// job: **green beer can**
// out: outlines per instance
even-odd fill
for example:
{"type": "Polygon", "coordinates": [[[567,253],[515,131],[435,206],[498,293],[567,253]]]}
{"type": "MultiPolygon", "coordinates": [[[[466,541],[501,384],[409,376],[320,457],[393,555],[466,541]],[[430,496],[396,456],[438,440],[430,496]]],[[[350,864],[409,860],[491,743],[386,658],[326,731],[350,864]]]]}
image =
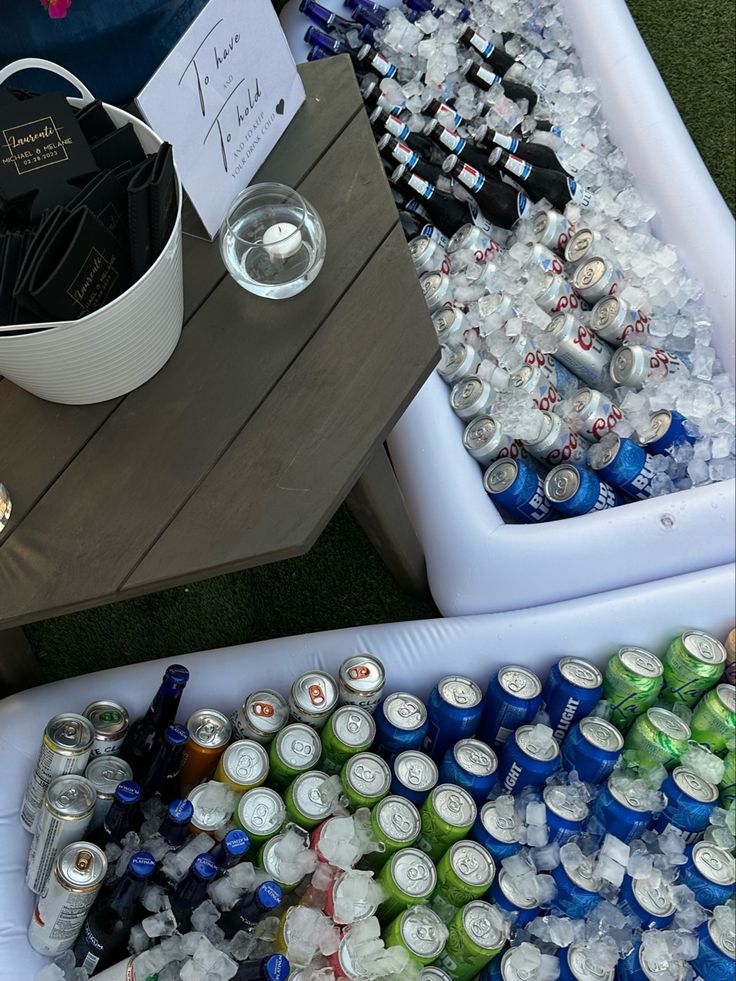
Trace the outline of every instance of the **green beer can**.
{"type": "Polygon", "coordinates": [[[233,815],[233,822],[248,834],[252,846],[258,847],[280,832],[286,819],[286,809],[281,796],[273,789],[260,786],[246,792],[240,799],[233,815]]]}
{"type": "Polygon", "coordinates": [[[375,754],[367,752],[361,752],[351,757],[344,765],[341,771],[341,780],[344,793],[347,798],[352,809],[364,807],[371,808],[383,798],[388,795],[391,781],[391,774],[388,766],[382,758],[375,754]]]}
{"type": "Polygon", "coordinates": [[[416,844],[437,862],[453,843],[466,837],[476,819],[477,807],[472,797],[462,788],[453,784],[440,784],[432,790],[420,810],[422,829],[416,844]]]}
{"type": "Polygon", "coordinates": [[[288,785],[284,797],[284,802],[288,819],[303,828],[312,830],[331,815],[336,799],[335,791],[330,785],[330,778],[322,771],[312,770],[298,776],[288,785]]]}
{"type": "Polygon", "coordinates": [[[627,646],[620,649],[607,663],[603,679],[603,697],[610,703],[611,711],[610,721],[623,732],[633,723],[634,719],[655,703],[663,685],[663,666],[661,661],[652,653],[642,648],[627,646]]]}
{"type": "Polygon", "coordinates": [[[504,916],[498,908],[491,904],[481,900],[473,900],[457,911],[449,926],[449,933],[444,950],[438,959],[438,966],[445,970],[452,981],[469,981],[485,967],[502,949],[508,938],[508,929],[504,916]]]}
{"type": "Polygon", "coordinates": [[[319,734],[311,727],[302,723],[293,723],[280,730],[270,745],[269,750],[270,771],[269,784],[279,791],[285,790],[295,777],[315,767],[321,755],[322,748],[319,734]]]}
{"type": "Polygon", "coordinates": [[[624,752],[633,755],[641,767],[647,768],[659,763],[670,769],[686,749],[691,735],[689,727],[685,721],[667,709],[655,705],[637,718],[627,734],[624,744],[624,752]]]}
{"type": "Polygon", "coordinates": [[[664,685],[661,692],[661,699],[668,705],[680,700],[690,706],[694,705],[704,693],[714,686],[723,672],[726,660],[726,650],[720,641],[701,630],[689,629],[673,639],[664,656],[664,685]]]}
{"type": "Polygon", "coordinates": [[[423,968],[419,976],[418,981],[451,981],[449,975],[441,968],[436,965],[431,965],[423,968]]]}
{"type": "Polygon", "coordinates": [[[736,799],[736,750],[731,750],[724,759],[725,770],[724,775],[719,785],[720,795],[720,803],[722,807],[727,808],[731,807],[736,799]]]}
{"type": "Polygon", "coordinates": [[[375,737],[376,727],[372,717],[367,711],[357,706],[347,705],[339,708],[331,715],[321,733],[322,753],[320,764],[325,773],[332,774],[339,773],[345,763],[355,754],[369,749],[375,737]]]}
{"type": "Polygon", "coordinates": [[[427,902],[435,889],[437,880],[434,863],[425,853],[415,848],[404,848],[399,851],[383,866],[376,878],[386,892],[386,898],[379,907],[377,913],[378,919],[383,923],[389,922],[410,906],[427,902]]]}
{"type": "Polygon", "coordinates": [[[414,804],[405,798],[394,795],[389,795],[375,805],[371,812],[371,826],[373,837],[384,845],[384,851],[370,853],[364,857],[363,863],[374,870],[380,868],[400,849],[414,844],[421,830],[421,821],[419,812],[414,804]]]}
{"type": "Polygon", "coordinates": [[[719,684],[704,695],[694,708],[690,724],[693,739],[706,746],[713,752],[717,754],[733,749],[736,736],[736,686],[729,684],[719,684]]]}
{"type": "Polygon", "coordinates": [[[401,946],[408,952],[410,959],[419,965],[429,965],[443,952],[448,932],[447,928],[433,911],[426,906],[413,906],[399,914],[383,931],[383,939],[386,947],[401,946]]]}
{"type": "Polygon", "coordinates": [[[453,907],[458,908],[475,899],[480,899],[488,889],[493,881],[495,873],[495,863],[489,852],[480,844],[472,840],[462,840],[452,845],[437,863],[437,885],[433,900],[440,900],[453,907]]]}

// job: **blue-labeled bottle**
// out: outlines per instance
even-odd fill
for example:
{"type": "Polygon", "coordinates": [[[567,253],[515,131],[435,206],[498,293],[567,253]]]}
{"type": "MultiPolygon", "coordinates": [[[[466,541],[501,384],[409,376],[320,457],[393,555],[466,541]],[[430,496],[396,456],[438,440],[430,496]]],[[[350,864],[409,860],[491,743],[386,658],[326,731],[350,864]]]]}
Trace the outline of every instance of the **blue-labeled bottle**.
{"type": "Polygon", "coordinates": [[[177,798],[168,805],[167,812],[159,829],[159,833],[174,850],[182,846],[190,834],[188,826],[193,815],[194,810],[192,802],[184,798],[177,798]]]}
{"type": "Polygon", "coordinates": [[[221,874],[235,865],[243,861],[251,845],[250,837],[244,830],[234,829],[227,833],[223,839],[210,850],[209,854],[217,863],[221,874]]]}
{"type": "Polygon", "coordinates": [[[146,775],[150,765],[155,745],[167,726],[174,722],[182,694],[189,679],[189,670],[182,665],[174,664],[168,666],[160,686],[145,715],[133,723],[121,748],[120,755],[129,762],[133,770],[133,776],[139,780],[146,775]]]}
{"type": "Polygon", "coordinates": [[[346,33],[351,30],[360,30],[362,25],[355,21],[350,20],[335,13],[315,0],[301,0],[299,7],[300,12],[304,14],[318,27],[328,32],[339,31],[346,33]]]}
{"type": "Polygon", "coordinates": [[[281,888],[275,881],[266,881],[260,885],[252,892],[240,899],[233,909],[223,912],[218,922],[218,926],[225,932],[226,939],[230,938],[240,931],[251,932],[259,922],[279,906],[283,899],[283,893],[281,888]]]}
{"type": "Polygon", "coordinates": [[[141,787],[136,781],[126,780],[118,784],[114,794],[113,800],[101,824],[86,839],[102,848],[111,843],[120,844],[125,835],[132,829],[138,818],[138,804],[142,795],[141,787]]]}
{"type": "Polygon", "coordinates": [[[291,971],[289,961],[284,955],[274,954],[260,960],[243,962],[240,966],[237,973],[232,981],[287,981],[291,971]]]}
{"type": "Polygon", "coordinates": [[[179,775],[181,770],[183,753],[188,736],[188,730],[183,726],[176,724],[170,724],[164,731],[160,744],[154,754],[148,771],[142,782],[143,788],[147,797],[158,794],[166,804],[178,796],[179,775]]]}
{"type": "Polygon", "coordinates": [[[171,898],[171,908],[177,921],[179,932],[183,934],[189,930],[192,913],[205,899],[207,886],[217,874],[218,870],[217,862],[207,853],[201,853],[193,861],[189,871],[177,886],[171,898]]]}

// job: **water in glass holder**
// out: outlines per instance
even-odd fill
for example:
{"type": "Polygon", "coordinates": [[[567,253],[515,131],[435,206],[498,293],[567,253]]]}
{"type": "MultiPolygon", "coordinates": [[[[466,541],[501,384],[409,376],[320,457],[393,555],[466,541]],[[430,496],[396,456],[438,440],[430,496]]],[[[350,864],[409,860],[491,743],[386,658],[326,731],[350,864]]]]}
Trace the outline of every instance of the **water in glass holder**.
{"type": "Polygon", "coordinates": [[[264,183],[251,186],[241,193],[231,205],[220,233],[220,248],[227,270],[240,286],[257,295],[273,299],[289,298],[305,290],[317,276],[323,264],[326,250],[326,238],[323,224],[316,210],[295,190],[277,183],[264,183]]]}
{"type": "Polygon", "coordinates": [[[12,510],[12,503],[10,495],[4,484],[0,481],[0,535],[8,523],[12,510]]]}

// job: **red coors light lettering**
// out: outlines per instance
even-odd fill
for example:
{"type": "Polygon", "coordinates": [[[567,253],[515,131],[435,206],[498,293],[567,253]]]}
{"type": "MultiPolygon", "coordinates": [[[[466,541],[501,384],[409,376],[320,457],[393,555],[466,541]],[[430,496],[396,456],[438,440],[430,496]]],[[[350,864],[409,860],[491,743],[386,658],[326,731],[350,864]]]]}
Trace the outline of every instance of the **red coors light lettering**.
{"type": "Polygon", "coordinates": [[[544,368],[546,364],[546,357],[544,353],[540,351],[529,351],[524,358],[525,363],[534,366],[539,366],[540,368],[544,368]]]}
{"type": "Polygon", "coordinates": [[[623,418],[622,413],[618,406],[612,405],[611,410],[607,417],[598,417],[593,423],[591,428],[593,434],[596,439],[600,439],[605,432],[614,429],[617,422],[623,418]]]}
{"type": "Polygon", "coordinates": [[[551,263],[551,267],[552,271],[558,275],[564,275],[564,265],[558,257],[554,257],[551,263]]]}
{"type": "Polygon", "coordinates": [[[554,309],[558,312],[568,308],[573,309],[577,309],[579,306],[579,301],[577,295],[572,293],[562,296],[558,301],[554,309]]]}
{"type": "Polygon", "coordinates": [[[559,462],[565,462],[570,459],[573,453],[578,448],[578,441],[575,433],[571,432],[568,439],[562,448],[556,448],[550,451],[546,458],[547,462],[554,465],[559,462]]]}
{"type": "Polygon", "coordinates": [[[557,404],[558,398],[558,393],[556,387],[550,383],[548,387],[548,395],[533,399],[538,408],[543,411],[550,411],[553,405],[557,404]]]}
{"type": "Polygon", "coordinates": [[[579,325],[577,337],[573,339],[573,343],[579,345],[583,350],[588,351],[592,349],[595,338],[591,331],[583,325],[579,325]]]}

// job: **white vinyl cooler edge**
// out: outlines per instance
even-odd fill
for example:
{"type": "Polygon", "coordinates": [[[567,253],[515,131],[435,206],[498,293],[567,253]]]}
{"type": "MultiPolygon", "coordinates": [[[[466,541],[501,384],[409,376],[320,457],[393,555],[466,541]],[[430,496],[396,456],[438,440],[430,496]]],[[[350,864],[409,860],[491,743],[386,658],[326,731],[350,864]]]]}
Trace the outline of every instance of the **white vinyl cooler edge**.
{"type": "Polygon", "coordinates": [[[0,976],[0,981],[31,981],[44,960],[27,945],[26,934],[34,899],[25,887],[24,868],[31,837],[19,825],[18,810],[47,719],[64,710],[80,711],[95,698],[111,697],[125,704],[134,718],[143,712],[159,684],[165,665],[175,660],[189,667],[192,677],[182,699],[179,720],[203,705],[229,712],[240,698],[259,687],[272,687],[286,694],[298,673],[316,665],[334,673],[344,656],[367,650],[381,658],[387,669],[387,690],[411,690],[425,698],[434,682],[449,670],[470,675],[484,686],[501,664],[518,661],[544,674],[552,662],[564,654],[583,656],[601,664],[622,644],[638,644],[662,654],[675,633],[689,626],[699,626],[722,638],[733,627],[736,569],[731,565],[665,581],[564,603],[511,613],[380,625],[310,634],[133,665],[70,679],[24,692],[0,702],[0,976]]]}

